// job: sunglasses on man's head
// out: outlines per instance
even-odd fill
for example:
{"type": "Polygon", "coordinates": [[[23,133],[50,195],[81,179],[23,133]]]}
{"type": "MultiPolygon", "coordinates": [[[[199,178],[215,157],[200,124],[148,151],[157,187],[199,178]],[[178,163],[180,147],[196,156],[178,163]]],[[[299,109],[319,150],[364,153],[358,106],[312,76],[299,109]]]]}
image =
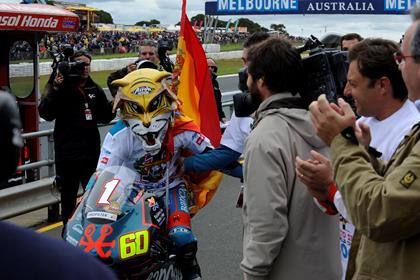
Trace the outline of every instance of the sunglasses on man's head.
{"type": "Polygon", "coordinates": [[[141,56],[142,54],[144,56],[148,54],[149,55],[155,55],[155,53],[153,52],[141,52],[141,56]]]}

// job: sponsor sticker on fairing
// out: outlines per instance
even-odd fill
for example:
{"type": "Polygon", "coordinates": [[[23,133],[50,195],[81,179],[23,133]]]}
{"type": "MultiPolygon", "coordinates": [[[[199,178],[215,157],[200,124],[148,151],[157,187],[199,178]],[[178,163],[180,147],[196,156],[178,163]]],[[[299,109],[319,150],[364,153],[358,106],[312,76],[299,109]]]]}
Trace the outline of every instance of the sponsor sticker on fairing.
{"type": "Polygon", "coordinates": [[[87,217],[88,219],[93,218],[106,219],[104,220],[116,221],[117,219],[117,215],[115,214],[99,211],[90,211],[92,212],[88,212],[87,217]]]}
{"type": "Polygon", "coordinates": [[[66,236],[66,241],[71,244],[71,245],[76,246],[79,244],[79,241],[69,235],[66,236]]]}

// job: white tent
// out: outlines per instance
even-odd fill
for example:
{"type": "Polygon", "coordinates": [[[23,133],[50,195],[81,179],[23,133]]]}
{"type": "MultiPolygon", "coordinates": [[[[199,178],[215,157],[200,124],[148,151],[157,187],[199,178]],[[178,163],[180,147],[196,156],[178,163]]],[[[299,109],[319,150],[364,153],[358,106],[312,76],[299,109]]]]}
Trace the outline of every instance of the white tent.
{"type": "Polygon", "coordinates": [[[180,25],[176,26],[172,24],[170,25],[166,28],[168,30],[166,31],[173,32],[180,31],[180,26],[178,26],[180,25]]]}

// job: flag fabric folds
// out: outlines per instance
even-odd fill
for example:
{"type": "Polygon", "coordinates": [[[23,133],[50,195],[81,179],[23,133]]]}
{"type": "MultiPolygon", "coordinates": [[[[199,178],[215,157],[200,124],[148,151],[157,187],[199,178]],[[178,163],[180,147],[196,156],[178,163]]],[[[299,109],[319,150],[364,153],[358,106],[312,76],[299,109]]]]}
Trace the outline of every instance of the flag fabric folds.
{"type": "Polygon", "coordinates": [[[201,44],[196,35],[186,14],[186,0],[183,0],[182,10],[180,35],[178,41],[178,45],[176,63],[174,74],[175,76],[179,75],[179,83],[177,91],[177,95],[181,102],[181,106],[180,111],[187,116],[193,119],[196,124],[200,127],[202,133],[209,138],[213,146],[218,147],[220,143],[221,133],[216,104],[211,79],[211,75],[208,69],[206,57],[201,44]]]}
{"type": "MultiPolygon", "coordinates": [[[[177,55],[175,68],[173,74],[173,80],[179,82],[176,92],[181,103],[180,108],[180,112],[194,121],[205,136],[209,138],[213,146],[217,147],[220,145],[221,133],[215,98],[211,78],[211,74],[208,68],[206,56],[202,46],[196,35],[186,14],[186,0],[183,0],[182,7],[180,35],[178,41],[177,55]]],[[[214,171],[206,174],[190,174],[184,178],[188,181],[189,188],[194,194],[194,205],[190,206],[190,213],[194,214],[200,209],[207,205],[215,193],[222,179],[222,173],[214,171]]]]}

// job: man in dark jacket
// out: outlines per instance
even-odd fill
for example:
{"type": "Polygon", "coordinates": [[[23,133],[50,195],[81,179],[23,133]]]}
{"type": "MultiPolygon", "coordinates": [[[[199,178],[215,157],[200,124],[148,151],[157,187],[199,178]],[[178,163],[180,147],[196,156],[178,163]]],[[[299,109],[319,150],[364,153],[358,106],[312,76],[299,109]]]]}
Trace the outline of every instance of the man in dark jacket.
{"type": "Polygon", "coordinates": [[[217,78],[217,72],[218,68],[215,62],[212,58],[207,58],[207,63],[211,74],[213,89],[215,97],[217,108],[219,120],[220,122],[225,123],[227,120],[222,107],[222,96],[217,78]]]}
{"type": "Polygon", "coordinates": [[[49,122],[55,120],[54,135],[55,147],[56,181],[61,192],[62,214],[63,223],[66,224],[71,215],[76,203],[78,189],[80,182],[84,188],[95,169],[99,158],[100,146],[100,137],[97,124],[110,122],[114,117],[112,110],[112,104],[107,100],[104,91],[89,77],[91,56],[84,52],[76,52],[71,59],[76,63],[70,71],[64,71],[65,67],[60,68],[52,84],[47,84],[45,93],[39,106],[40,116],[49,122]]]}

